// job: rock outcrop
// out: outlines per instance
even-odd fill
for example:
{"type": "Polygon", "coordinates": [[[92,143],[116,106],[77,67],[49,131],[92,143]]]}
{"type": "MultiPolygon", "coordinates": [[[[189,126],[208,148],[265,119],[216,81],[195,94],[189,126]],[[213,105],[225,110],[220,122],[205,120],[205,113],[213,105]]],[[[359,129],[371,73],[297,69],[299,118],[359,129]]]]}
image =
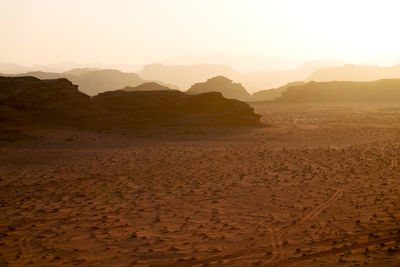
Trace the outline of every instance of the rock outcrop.
{"type": "Polygon", "coordinates": [[[196,94],[210,92],[220,92],[224,97],[229,98],[237,99],[245,101],[251,99],[251,96],[246,90],[240,83],[233,83],[233,81],[223,76],[218,76],[207,80],[206,82],[196,83],[186,92],[189,94],[196,94]]]}
{"type": "Polygon", "coordinates": [[[81,108],[85,107],[91,103],[90,99],[91,98],[77,90],[78,86],[74,85],[68,80],[63,78],[59,79],[43,80],[33,77],[18,77],[14,78],[8,77],[0,77],[0,104],[15,108],[21,110],[44,110],[65,105],[67,103],[77,108],[81,108]]]}
{"type": "Polygon", "coordinates": [[[177,91],[133,91],[129,92],[120,90],[116,91],[106,92],[98,95],[93,98],[94,101],[109,111],[123,114],[127,116],[132,123],[139,126],[182,125],[193,127],[200,126],[221,127],[256,126],[260,125],[259,120],[261,116],[254,113],[253,109],[246,103],[237,100],[227,99],[222,96],[221,93],[207,93],[196,95],[190,95],[177,91]]]}
{"type": "Polygon", "coordinates": [[[260,125],[259,121],[260,115],[254,113],[253,109],[247,104],[236,100],[226,99],[219,93],[211,93],[196,95],[190,95],[174,90],[144,91],[129,91],[119,90],[106,92],[93,97],[81,93],[76,86],[66,79],[42,80],[32,77],[0,77],[0,121],[3,126],[12,125],[25,125],[37,127],[46,126],[60,126],[90,128],[129,128],[133,129],[171,126],[190,127],[235,127],[260,125]]]}
{"type": "Polygon", "coordinates": [[[103,125],[115,125],[116,122],[121,120],[120,116],[110,113],[100,106],[93,102],[91,98],[78,90],[78,86],[74,85],[68,80],[63,78],[50,80],[43,80],[33,77],[0,77],[0,120],[4,123],[19,124],[35,126],[70,126],[91,128],[103,125]]]}

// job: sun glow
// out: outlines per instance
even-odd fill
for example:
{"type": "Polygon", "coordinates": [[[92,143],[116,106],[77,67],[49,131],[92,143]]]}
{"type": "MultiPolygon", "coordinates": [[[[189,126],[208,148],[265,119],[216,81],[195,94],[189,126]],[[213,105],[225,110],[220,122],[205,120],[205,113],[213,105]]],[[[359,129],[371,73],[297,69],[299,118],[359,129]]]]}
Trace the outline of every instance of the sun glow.
{"type": "Polygon", "coordinates": [[[281,1],[227,1],[185,1],[181,0],[161,1],[154,0],[138,1],[79,1],[21,0],[4,2],[0,11],[0,33],[8,38],[2,39],[0,60],[31,64],[36,63],[40,60],[47,63],[64,61],[130,63],[140,63],[163,60],[173,56],[184,55],[196,55],[204,53],[222,53],[256,55],[266,57],[277,56],[297,61],[326,58],[345,60],[354,63],[395,63],[399,58],[400,37],[396,32],[400,19],[397,13],[400,7],[400,1],[320,1],[316,0],[296,1],[285,0],[281,1]]]}

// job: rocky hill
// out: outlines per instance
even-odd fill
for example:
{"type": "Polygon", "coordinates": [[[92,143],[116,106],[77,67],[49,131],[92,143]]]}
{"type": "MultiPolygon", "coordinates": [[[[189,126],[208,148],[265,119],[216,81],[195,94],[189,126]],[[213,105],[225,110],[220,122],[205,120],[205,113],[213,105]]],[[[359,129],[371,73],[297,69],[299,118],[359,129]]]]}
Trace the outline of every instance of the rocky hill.
{"type": "Polygon", "coordinates": [[[207,93],[196,95],[190,95],[177,91],[128,91],[119,90],[99,94],[92,99],[108,111],[126,115],[134,125],[147,126],[151,125],[156,126],[165,125],[199,127],[207,126],[212,127],[226,127],[249,126],[255,126],[260,125],[259,120],[261,116],[254,113],[253,109],[246,103],[236,100],[223,98],[221,93],[207,93]]]}
{"type": "Polygon", "coordinates": [[[229,98],[237,99],[245,101],[250,100],[251,96],[246,90],[240,83],[233,83],[233,81],[223,76],[218,76],[210,79],[204,82],[196,83],[186,92],[189,94],[196,94],[210,92],[220,92],[224,97],[229,98]]]}
{"type": "Polygon", "coordinates": [[[371,82],[348,82],[344,81],[322,82],[310,82],[300,86],[289,87],[286,91],[282,92],[282,96],[276,99],[279,102],[315,102],[338,101],[363,102],[389,102],[400,103],[400,79],[384,79],[371,82]]]}
{"type": "Polygon", "coordinates": [[[66,79],[41,80],[34,77],[0,77],[0,120],[3,125],[11,124],[15,125],[46,126],[62,126],[95,127],[98,125],[106,124],[110,125],[121,119],[119,115],[112,114],[92,101],[90,97],[82,93],[76,88],[79,88],[66,79]]]}
{"type": "Polygon", "coordinates": [[[57,126],[91,128],[132,128],[169,126],[190,127],[231,127],[254,126],[260,125],[260,115],[254,113],[253,109],[247,104],[236,100],[226,99],[219,93],[202,94],[193,96],[174,90],[144,91],[129,91],[119,90],[102,93],[94,97],[90,97],[78,90],[78,86],[74,85],[66,79],[41,80],[34,77],[0,77],[0,123],[3,128],[12,125],[21,125],[33,127],[50,126],[57,126]]]}

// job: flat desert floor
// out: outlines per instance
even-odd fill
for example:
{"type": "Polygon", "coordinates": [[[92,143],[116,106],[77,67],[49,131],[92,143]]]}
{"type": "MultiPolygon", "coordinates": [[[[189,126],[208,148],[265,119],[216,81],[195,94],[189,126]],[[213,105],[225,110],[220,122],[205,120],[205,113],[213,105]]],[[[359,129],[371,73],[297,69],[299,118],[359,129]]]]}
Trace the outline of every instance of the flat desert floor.
{"type": "Polygon", "coordinates": [[[178,132],[174,134],[140,134],[96,132],[65,130],[29,131],[15,140],[12,133],[0,142],[0,266],[199,266],[207,265],[224,266],[357,266],[399,266],[400,259],[400,106],[387,105],[313,104],[281,104],[253,103],[253,107],[270,126],[251,130],[178,132]]]}

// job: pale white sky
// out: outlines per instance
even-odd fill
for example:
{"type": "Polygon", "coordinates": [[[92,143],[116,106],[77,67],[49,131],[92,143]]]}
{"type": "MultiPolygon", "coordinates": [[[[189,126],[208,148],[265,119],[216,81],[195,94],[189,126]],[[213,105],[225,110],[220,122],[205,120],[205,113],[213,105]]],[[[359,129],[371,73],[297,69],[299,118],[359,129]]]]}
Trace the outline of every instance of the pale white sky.
{"type": "Polygon", "coordinates": [[[98,62],[114,64],[141,64],[162,61],[174,56],[210,53],[225,53],[237,55],[257,55],[263,57],[281,57],[291,60],[300,61],[330,58],[356,63],[392,64],[400,62],[400,37],[398,30],[400,23],[400,1],[378,0],[246,0],[76,0],[0,0],[0,62],[10,62],[24,64],[44,64],[64,62],[74,62],[83,63],[98,62]]]}

